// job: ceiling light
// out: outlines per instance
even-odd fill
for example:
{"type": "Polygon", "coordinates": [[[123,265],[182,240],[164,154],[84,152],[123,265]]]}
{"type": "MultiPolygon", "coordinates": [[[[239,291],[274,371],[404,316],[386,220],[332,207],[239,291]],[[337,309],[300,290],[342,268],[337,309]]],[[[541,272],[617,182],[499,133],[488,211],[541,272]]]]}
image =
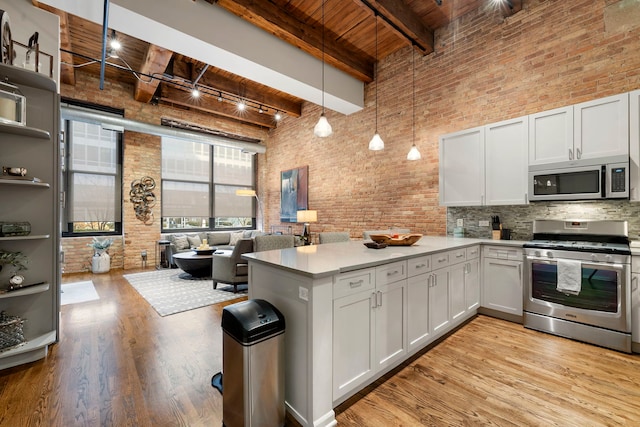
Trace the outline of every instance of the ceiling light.
{"type": "Polygon", "coordinates": [[[274,116],[274,118],[276,121],[280,121],[282,118],[282,114],[280,112],[276,112],[274,116]]]}
{"type": "Polygon", "coordinates": [[[192,97],[195,98],[199,98],[200,96],[200,91],[196,88],[194,87],[191,92],[192,97]]]}
{"type": "Polygon", "coordinates": [[[417,160],[421,159],[421,155],[417,148],[415,144],[415,53],[412,46],[411,50],[412,58],[412,84],[413,98],[412,119],[413,143],[411,148],[407,156],[407,160],[417,160]]]}
{"type": "Polygon", "coordinates": [[[324,103],[325,89],[325,76],[324,78],[325,70],[324,52],[325,34],[325,17],[324,10],[325,0],[322,0],[322,112],[319,120],[314,128],[314,134],[319,137],[329,137],[332,133],[332,129],[325,115],[324,103]]]}
{"type": "Polygon", "coordinates": [[[264,112],[263,108],[261,107],[263,106],[260,106],[258,112],[261,114],[265,113],[264,112]]]}
{"type": "Polygon", "coordinates": [[[380,136],[378,132],[378,82],[378,75],[377,71],[378,67],[378,29],[377,14],[374,14],[375,22],[375,37],[376,57],[376,61],[374,69],[375,83],[375,132],[372,138],[369,143],[369,150],[376,151],[384,149],[384,142],[380,136]]]}
{"type": "Polygon", "coordinates": [[[240,100],[237,104],[236,108],[237,108],[238,111],[244,111],[246,108],[246,103],[245,105],[244,101],[240,100]]]}
{"type": "Polygon", "coordinates": [[[116,35],[116,31],[112,29],[110,39],[110,46],[112,50],[118,51],[122,46],[121,42],[118,39],[116,35]]]}

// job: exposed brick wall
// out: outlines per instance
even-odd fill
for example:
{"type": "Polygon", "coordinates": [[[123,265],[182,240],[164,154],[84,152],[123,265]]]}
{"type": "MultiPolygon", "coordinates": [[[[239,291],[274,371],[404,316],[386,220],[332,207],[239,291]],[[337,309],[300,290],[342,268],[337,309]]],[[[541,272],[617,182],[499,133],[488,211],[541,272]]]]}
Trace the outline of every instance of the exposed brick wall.
{"type": "MultiPolygon", "coordinates": [[[[425,57],[415,54],[415,141],[422,154],[422,161],[408,162],[405,157],[412,143],[412,81],[411,48],[407,47],[380,61],[377,80],[365,87],[365,109],[348,117],[327,109],[326,113],[335,133],[327,139],[316,138],[312,131],[320,113],[320,107],[305,103],[301,118],[288,117],[266,137],[265,130],[181,109],[137,103],[131,98],[131,85],[105,82],[105,91],[98,91],[98,80],[78,71],[76,87],[62,85],[62,95],[125,109],[127,118],[158,124],[163,115],[267,141],[267,154],[258,155],[258,189],[265,211],[265,228],[279,224],[280,171],[309,164],[309,208],[318,210],[319,222],[312,225],[312,232],[349,230],[352,237],[362,237],[362,230],[399,226],[430,235],[444,235],[446,228],[446,209],[438,205],[438,137],[443,134],[532,113],[640,88],[640,24],[631,18],[639,7],[637,2],[606,0],[575,0],[569,1],[525,0],[523,10],[505,20],[490,5],[467,15],[435,34],[436,52],[425,57]],[[386,145],[383,151],[371,152],[366,148],[375,128],[375,84],[378,88],[378,129],[386,145]],[[624,5],[633,13],[619,12],[624,5]]],[[[143,173],[159,178],[152,165],[159,160],[158,141],[128,132],[125,136],[124,205],[125,223],[124,268],[139,266],[141,249],[148,249],[149,265],[153,265],[153,245],[159,236],[159,223],[148,227],[131,222],[132,208],[127,201],[129,183],[143,173]],[[141,230],[145,237],[137,239],[141,230]]],[[[66,254],[66,273],[86,261],[74,261],[66,254]]],[[[90,249],[74,246],[71,239],[62,239],[65,251],[90,249]]]]}
{"type": "MultiPolygon", "coordinates": [[[[111,267],[128,269],[143,267],[141,253],[143,249],[147,251],[147,268],[153,268],[155,264],[155,244],[160,237],[161,159],[161,137],[127,131],[124,136],[123,187],[123,238],[116,238],[109,252],[111,259],[111,267]],[[147,225],[135,218],[133,206],[129,199],[131,182],[144,176],[151,176],[156,182],[155,196],[157,201],[153,211],[155,219],[152,223],[147,225]]],[[[133,87],[126,83],[105,81],[104,90],[100,92],[98,79],[83,72],[76,72],[76,86],[61,85],[61,96],[125,110],[125,118],[152,124],[159,125],[162,117],[172,118],[198,124],[227,132],[259,139],[266,139],[266,131],[254,126],[241,125],[238,121],[215,118],[209,115],[163,105],[142,104],[132,99],[133,87]]],[[[62,238],[62,247],[65,254],[64,273],[90,271],[93,252],[87,245],[92,238],[62,238]]]]}
{"type": "Polygon", "coordinates": [[[422,161],[408,162],[406,156],[412,142],[412,85],[411,48],[402,49],[380,62],[378,79],[365,88],[366,109],[347,117],[328,110],[326,114],[334,130],[332,137],[324,139],[314,137],[313,128],[320,114],[320,107],[306,104],[300,119],[287,118],[269,137],[266,155],[261,156],[261,192],[266,204],[266,226],[279,224],[279,172],[309,164],[309,208],[318,210],[319,223],[312,225],[312,231],[349,230],[352,237],[362,237],[362,230],[401,226],[430,235],[444,235],[446,227],[446,209],[438,206],[438,137],[443,134],[640,88],[640,23],[620,16],[634,16],[640,6],[637,2],[579,0],[569,1],[524,0],[524,10],[505,20],[487,1],[487,6],[463,17],[435,34],[436,53],[423,57],[415,56],[416,143],[422,155],[422,161]],[[374,131],[375,115],[374,84],[378,84],[378,129],[385,143],[384,151],[371,152],[367,148],[374,131]],[[623,6],[629,7],[628,13],[618,11],[623,6]]]}

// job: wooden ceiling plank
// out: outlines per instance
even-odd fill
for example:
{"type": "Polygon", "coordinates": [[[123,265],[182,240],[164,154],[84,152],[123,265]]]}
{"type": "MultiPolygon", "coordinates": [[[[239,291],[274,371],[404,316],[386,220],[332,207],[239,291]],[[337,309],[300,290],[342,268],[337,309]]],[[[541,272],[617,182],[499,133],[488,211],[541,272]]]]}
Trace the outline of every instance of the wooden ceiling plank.
{"type": "MultiPolygon", "coordinates": [[[[145,57],[140,69],[141,73],[152,76],[164,73],[173,55],[174,52],[149,43],[145,57]]],[[[134,99],[139,102],[148,103],[150,102],[160,82],[160,79],[152,79],[147,82],[147,78],[143,76],[143,81],[137,79],[135,86],[134,99]]]]}
{"type": "MultiPolygon", "coordinates": [[[[433,31],[424,25],[421,19],[403,2],[395,0],[376,0],[374,6],[380,14],[390,21],[402,31],[412,38],[414,46],[424,54],[428,54],[434,51],[434,38],[433,31]]],[[[360,3],[368,3],[361,0],[353,0],[360,3]]]]}
{"type": "MultiPolygon", "coordinates": [[[[282,11],[279,7],[268,1],[240,0],[218,0],[215,4],[250,22],[267,32],[318,58],[322,58],[322,26],[314,27],[300,21],[295,17],[282,11]]],[[[373,78],[373,64],[362,55],[357,52],[345,48],[344,44],[337,43],[334,38],[325,33],[324,48],[324,56],[325,62],[345,72],[363,82],[371,82],[373,78]]]]}
{"type": "Polygon", "coordinates": [[[65,50],[60,50],[60,78],[62,83],[71,85],[75,85],[75,69],[73,65],[74,63],[72,54],[67,52],[72,51],[72,46],[69,27],[68,13],[41,3],[36,0],[32,0],[33,5],[54,14],[58,15],[60,20],[60,48],[65,50]]]}
{"type": "Polygon", "coordinates": [[[169,84],[163,83],[160,87],[160,100],[168,103],[185,107],[229,118],[243,122],[271,129],[276,127],[276,123],[272,115],[268,114],[262,114],[248,109],[240,114],[234,105],[227,102],[220,102],[213,98],[209,97],[201,97],[197,100],[192,99],[189,92],[174,87],[169,84]]]}
{"type": "MultiPolygon", "coordinates": [[[[302,103],[293,101],[271,94],[257,87],[255,83],[243,85],[240,91],[241,82],[215,73],[210,67],[209,70],[200,78],[199,83],[206,86],[229,93],[236,94],[242,92],[241,97],[247,100],[271,109],[283,112],[289,116],[300,117],[302,113],[302,103]]],[[[194,79],[194,73],[190,64],[183,60],[181,61],[174,61],[173,72],[174,76],[190,80],[194,79]]]]}

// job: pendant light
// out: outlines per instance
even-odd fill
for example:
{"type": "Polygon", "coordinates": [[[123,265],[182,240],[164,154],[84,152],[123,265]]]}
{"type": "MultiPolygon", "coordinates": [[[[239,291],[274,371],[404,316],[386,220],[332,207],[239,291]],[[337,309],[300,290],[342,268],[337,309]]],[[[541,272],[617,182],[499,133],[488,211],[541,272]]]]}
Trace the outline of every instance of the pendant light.
{"type": "Polygon", "coordinates": [[[415,144],[415,53],[413,49],[413,44],[412,46],[411,52],[412,56],[412,79],[413,101],[412,116],[413,143],[411,148],[407,156],[407,160],[414,161],[412,160],[417,160],[421,159],[421,155],[417,148],[415,144]]]}
{"type": "Polygon", "coordinates": [[[324,92],[325,78],[325,63],[324,59],[325,41],[324,42],[325,34],[325,21],[324,6],[325,0],[322,0],[322,112],[319,120],[314,128],[314,134],[317,136],[322,138],[330,136],[332,133],[332,128],[325,116],[324,101],[325,90],[324,92]]]}
{"type": "Polygon", "coordinates": [[[377,14],[374,14],[375,22],[375,45],[376,59],[374,71],[375,81],[375,132],[372,138],[369,143],[369,150],[376,151],[384,149],[384,142],[379,135],[377,126],[378,124],[378,70],[378,25],[377,14]]]}

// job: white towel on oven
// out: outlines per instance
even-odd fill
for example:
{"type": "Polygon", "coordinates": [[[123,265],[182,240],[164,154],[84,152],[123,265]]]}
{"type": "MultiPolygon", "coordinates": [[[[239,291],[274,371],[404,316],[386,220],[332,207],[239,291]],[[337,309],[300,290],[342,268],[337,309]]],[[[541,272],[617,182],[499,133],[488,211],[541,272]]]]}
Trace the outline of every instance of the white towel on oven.
{"type": "Polygon", "coordinates": [[[564,293],[578,295],[581,290],[582,274],[581,261],[571,260],[557,260],[557,290],[564,293]]]}

